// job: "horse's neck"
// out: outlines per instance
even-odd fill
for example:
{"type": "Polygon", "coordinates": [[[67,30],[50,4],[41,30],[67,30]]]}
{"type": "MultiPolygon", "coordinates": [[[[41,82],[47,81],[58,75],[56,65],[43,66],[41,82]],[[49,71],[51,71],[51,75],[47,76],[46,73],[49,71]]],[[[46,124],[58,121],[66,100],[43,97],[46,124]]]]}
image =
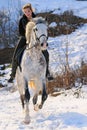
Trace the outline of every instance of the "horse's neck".
{"type": "Polygon", "coordinates": [[[29,49],[29,56],[33,59],[39,59],[39,57],[40,57],[42,52],[41,51],[40,47],[39,46],[35,47],[37,40],[36,42],[36,38],[34,33],[33,31],[30,38],[29,49]]]}
{"type": "Polygon", "coordinates": [[[30,38],[29,48],[33,48],[35,44],[35,42],[36,42],[34,33],[33,32],[30,38]]]}
{"type": "Polygon", "coordinates": [[[35,60],[35,59],[38,60],[39,60],[42,54],[42,52],[39,46],[35,47],[34,45],[35,45],[34,41],[31,41],[29,46],[30,50],[29,48],[29,54],[31,58],[35,60]]]}

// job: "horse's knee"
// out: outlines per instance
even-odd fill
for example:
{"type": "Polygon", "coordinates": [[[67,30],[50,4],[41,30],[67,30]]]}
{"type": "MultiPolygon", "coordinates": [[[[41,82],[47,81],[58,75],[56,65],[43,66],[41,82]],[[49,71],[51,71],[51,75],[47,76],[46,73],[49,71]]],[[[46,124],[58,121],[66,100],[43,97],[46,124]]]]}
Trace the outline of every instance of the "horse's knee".
{"type": "Polygon", "coordinates": [[[26,88],[25,93],[25,101],[27,102],[28,101],[29,103],[30,98],[30,94],[28,88],[26,88]]]}

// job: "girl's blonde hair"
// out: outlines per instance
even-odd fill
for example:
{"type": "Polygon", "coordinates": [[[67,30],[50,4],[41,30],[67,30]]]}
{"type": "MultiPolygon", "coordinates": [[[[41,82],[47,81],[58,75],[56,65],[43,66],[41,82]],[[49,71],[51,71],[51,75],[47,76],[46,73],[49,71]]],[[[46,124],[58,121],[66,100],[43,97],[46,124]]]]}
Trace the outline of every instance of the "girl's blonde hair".
{"type": "Polygon", "coordinates": [[[33,9],[31,4],[29,3],[27,4],[25,4],[22,8],[23,13],[24,11],[24,9],[29,8],[33,13],[34,11],[34,9],[33,9]]]}

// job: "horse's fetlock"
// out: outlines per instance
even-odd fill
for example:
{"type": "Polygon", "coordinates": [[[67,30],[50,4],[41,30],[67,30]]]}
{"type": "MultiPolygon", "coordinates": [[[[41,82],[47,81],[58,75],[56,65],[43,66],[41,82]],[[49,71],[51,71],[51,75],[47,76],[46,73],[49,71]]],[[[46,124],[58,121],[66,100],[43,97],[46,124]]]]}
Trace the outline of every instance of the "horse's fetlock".
{"type": "Polygon", "coordinates": [[[42,104],[40,104],[39,107],[39,109],[42,109],[42,104]]]}

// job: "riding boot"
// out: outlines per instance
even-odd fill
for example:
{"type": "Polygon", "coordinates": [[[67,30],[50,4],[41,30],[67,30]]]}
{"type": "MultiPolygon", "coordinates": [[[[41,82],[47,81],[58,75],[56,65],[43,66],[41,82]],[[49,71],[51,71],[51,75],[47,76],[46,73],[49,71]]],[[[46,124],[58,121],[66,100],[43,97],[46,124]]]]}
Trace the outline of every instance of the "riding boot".
{"type": "Polygon", "coordinates": [[[46,70],[46,76],[48,80],[53,80],[53,78],[50,74],[49,67],[49,54],[47,50],[46,48],[46,50],[42,50],[42,52],[46,60],[46,65],[47,63],[46,70]]]}
{"type": "Polygon", "coordinates": [[[13,82],[13,81],[15,77],[16,71],[18,64],[17,66],[17,62],[16,59],[15,61],[13,57],[12,64],[12,71],[10,75],[10,80],[9,78],[8,82],[13,82]]]}
{"type": "MultiPolygon", "coordinates": [[[[25,37],[20,37],[20,38],[14,52],[12,60],[12,71],[10,75],[10,80],[9,78],[8,82],[13,82],[14,79],[16,74],[16,70],[18,66],[18,57],[20,54],[18,54],[20,49],[21,51],[22,49],[22,53],[21,54],[23,54],[24,48],[26,44],[26,40],[25,37]]],[[[21,55],[20,57],[22,57],[21,55]]],[[[20,61],[21,61],[21,60],[20,59],[20,61]]]]}

